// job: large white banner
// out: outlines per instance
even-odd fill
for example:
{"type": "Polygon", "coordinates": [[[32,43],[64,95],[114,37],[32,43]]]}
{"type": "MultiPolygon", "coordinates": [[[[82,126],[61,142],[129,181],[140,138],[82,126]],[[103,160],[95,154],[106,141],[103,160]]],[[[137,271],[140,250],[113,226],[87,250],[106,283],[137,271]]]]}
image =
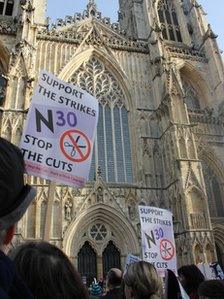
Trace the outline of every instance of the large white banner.
{"type": "Polygon", "coordinates": [[[89,94],[78,87],[61,80],[46,71],[41,71],[39,79],[32,100],[29,110],[25,127],[20,144],[25,160],[27,173],[36,176],[68,185],[82,187],[88,178],[90,169],[94,137],[95,137],[98,118],[98,101],[89,94]]]}
{"type": "Polygon", "coordinates": [[[175,273],[177,273],[176,256],[176,252],[174,240],[173,226],[172,217],[172,213],[167,210],[154,207],[146,206],[139,206],[139,211],[141,227],[142,247],[143,260],[152,263],[158,271],[159,276],[164,277],[166,269],[170,269],[175,273]]]}

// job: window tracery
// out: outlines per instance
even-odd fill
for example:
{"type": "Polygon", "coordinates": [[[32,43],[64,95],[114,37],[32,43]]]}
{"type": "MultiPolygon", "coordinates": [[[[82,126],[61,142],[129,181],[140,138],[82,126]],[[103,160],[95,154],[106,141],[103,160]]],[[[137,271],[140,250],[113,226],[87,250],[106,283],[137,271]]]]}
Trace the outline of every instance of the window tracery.
{"type": "Polygon", "coordinates": [[[0,0],[0,15],[11,16],[12,16],[13,12],[14,2],[14,0],[0,0]]]}
{"type": "Polygon", "coordinates": [[[97,241],[101,241],[106,238],[107,234],[108,234],[107,229],[104,224],[98,223],[96,224],[95,224],[91,227],[90,232],[90,236],[97,241]]]}
{"type": "Polygon", "coordinates": [[[100,104],[99,107],[99,117],[96,140],[95,142],[89,179],[92,181],[99,166],[101,168],[102,176],[107,182],[123,182],[132,183],[132,169],[131,150],[128,119],[128,112],[125,106],[125,96],[119,84],[115,78],[107,69],[101,61],[94,57],[92,57],[89,61],[84,63],[72,76],[70,80],[73,84],[76,84],[97,98],[100,104]]]}
{"type": "Polygon", "coordinates": [[[196,91],[190,83],[186,81],[183,81],[183,88],[185,93],[185,97],[184,99],[186,104],[189,109],[200,109],[200,104],[198,95],[196,91]]]}
{"type": "Polygon", "coordinates": [[[172,0],[160,0],[158,4],[158,14],[162,31],[162,34],[164,39],[178,42],[182,42],[182,39],[178,20],[175,8],[172,0]]]}

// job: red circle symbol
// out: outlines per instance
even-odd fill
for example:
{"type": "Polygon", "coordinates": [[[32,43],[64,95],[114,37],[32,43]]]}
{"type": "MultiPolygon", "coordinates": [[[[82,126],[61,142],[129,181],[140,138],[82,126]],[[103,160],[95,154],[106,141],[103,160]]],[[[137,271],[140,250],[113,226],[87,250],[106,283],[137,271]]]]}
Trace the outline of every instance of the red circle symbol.
{"type": "Polygon", "coordinates": [[[160,242],[160,252],[162,259],[166,260],[167,261],[172,259],[175,253],[175,249],[173,244],[168,240],[166,239],[162,239],[160,242]]]}
{"type": "Polygon", "coordinates": [[[82,132],[78,130],[69,130],[64,132],[60,138],[60,148],[64,156],[68,159],[73,162],[82,162],[88,159],[89,156],[91,151],[91,145],[89,140],[87,136],[82,132]]]}

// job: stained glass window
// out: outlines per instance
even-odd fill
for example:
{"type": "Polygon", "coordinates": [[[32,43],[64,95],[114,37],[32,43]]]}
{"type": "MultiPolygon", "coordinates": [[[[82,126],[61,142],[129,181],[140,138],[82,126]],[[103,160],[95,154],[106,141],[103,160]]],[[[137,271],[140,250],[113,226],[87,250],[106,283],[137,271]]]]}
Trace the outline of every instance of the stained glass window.
{"type": "Polygon", "coordinates": [[[76,73],[70,79],[71,82],[78,85],[83,89],[87,91],[99,100],[99,118],[97,130],[97,134],[94,148],[90,173],[89,179],[90,181],[94,180],[96,171],[100,167],[102,176],[106,181],[111,182],[132,183],[133,178],[132,171],[131,149],[129,127],[128,112],[125,106],[125,97],[123,92],[116,79],[97,58],[92,57],[88,62],[84,63],[76,73]]]}

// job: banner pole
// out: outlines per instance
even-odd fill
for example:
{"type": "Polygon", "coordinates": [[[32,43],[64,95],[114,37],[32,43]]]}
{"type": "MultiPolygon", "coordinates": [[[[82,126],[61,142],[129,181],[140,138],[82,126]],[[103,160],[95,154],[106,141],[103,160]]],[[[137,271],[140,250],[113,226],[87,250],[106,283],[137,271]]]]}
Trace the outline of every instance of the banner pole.
{"type": "Polygon", "coordinates": [[[45,222],[44,231],[44,241],[49,242],[50,240],[51,229],[52,223],[52,211],[54,196],[55,191],[56,187],[56,183],[54,182],[50,182],[48,195],[47,206],[45,222]]]}

